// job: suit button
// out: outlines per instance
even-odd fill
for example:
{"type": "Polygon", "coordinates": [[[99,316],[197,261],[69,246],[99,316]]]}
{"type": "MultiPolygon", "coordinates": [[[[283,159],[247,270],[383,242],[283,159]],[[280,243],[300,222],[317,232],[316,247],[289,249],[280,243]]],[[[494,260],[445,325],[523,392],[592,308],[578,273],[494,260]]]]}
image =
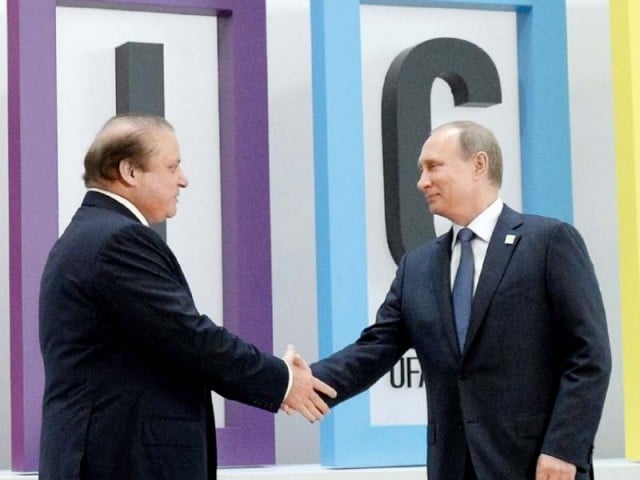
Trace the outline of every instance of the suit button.
{"type": "Polygon", "coordinates": [[[464,381],[468,379],[468,373],[464,372],[461,372],[459,375],[459,379],[462,381],[464,381]]]}

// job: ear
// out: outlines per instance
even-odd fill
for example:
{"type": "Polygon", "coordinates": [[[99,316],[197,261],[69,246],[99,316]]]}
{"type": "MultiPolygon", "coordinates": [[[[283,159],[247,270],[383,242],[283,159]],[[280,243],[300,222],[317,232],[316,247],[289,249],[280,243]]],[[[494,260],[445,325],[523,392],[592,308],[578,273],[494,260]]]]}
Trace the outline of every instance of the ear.
{"type": "Polygon", "coordinates": [[[126,184],[132,186],[136,184],[137,180],[137,172],[136,167],[130,159],[127,158],[120,161],[118,165],[118,169],[121,180],[126,184]]]}
{"type": "Polygon", "coordinates": [[[475,155],[473,159],[473,169],[474,177],[479,178],[483,176],[488,175],[489,165],[489,159],[487,153],[483,151],[478,151],[475,155]]]}

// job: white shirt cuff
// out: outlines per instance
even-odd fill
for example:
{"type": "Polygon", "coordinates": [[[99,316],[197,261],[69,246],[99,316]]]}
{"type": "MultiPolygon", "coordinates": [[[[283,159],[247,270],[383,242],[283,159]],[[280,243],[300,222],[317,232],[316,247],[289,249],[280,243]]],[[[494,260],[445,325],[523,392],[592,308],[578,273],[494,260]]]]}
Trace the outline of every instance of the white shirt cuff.
{"type": "Polygon", "coordinates": [[[292,387],[293,381],[293,374],[291,366],[287,362],[283,360],[283,361],[287,367],[288,371],[288,384],[282,402],[282,404],[289,394],[292,387]]]}

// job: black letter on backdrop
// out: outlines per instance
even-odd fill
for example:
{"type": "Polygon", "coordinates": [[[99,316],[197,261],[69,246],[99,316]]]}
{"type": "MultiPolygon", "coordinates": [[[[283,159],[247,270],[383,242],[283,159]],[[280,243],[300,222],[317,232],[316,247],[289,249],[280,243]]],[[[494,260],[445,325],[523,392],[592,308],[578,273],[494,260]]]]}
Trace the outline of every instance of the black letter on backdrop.
{"type": "Polygon", "coordinates": [[[382,128],[385,202],[385,218],[388,244],[394,260],[398,263],[403,254],[435,237],[432,216],[429,212],[423,196],[416,188],[418,177],[416,164],[421,148],[431,129],[431,87],[436,77],[445,80],[451,88],[455,105],[487,107],[502,102],[500,80],[495,65],[487,53],[473,43],[455,38],[438,38],[426,41],[399,54],[392,63],[386,76],[382,95],[382,128]]]}
{"type": "MultiPolygon", "coordinates": [[[[164,117],[164,79],[163,44],[128,42],[116,48],[116,114],[129,113],[149,114],[164,117]]],[[[166,221],[151,226],[166,242],[166,221]]]]}

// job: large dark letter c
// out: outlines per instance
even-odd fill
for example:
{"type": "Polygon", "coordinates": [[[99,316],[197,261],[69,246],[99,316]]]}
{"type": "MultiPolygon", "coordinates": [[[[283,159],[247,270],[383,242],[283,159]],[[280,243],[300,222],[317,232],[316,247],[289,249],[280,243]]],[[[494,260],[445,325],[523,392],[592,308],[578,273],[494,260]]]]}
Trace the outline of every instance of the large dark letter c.
{"type": "Polygon", "coordinates": [[[424,198],[416,188],[417,176],[417,159],[423,143],[431,129],[431,88],[435,78],[443,78],[451,88],[455,105],[478,106],[486,107],[501,102],[501,86],[496,66],[486,52],[474,44],[460,39],[450,38],[438,38],[426,41],[399,54],[391,64],[385,80],[382,99],[382,129],[384,176],[385,218],[388,244],[394,260],[398,263],[403,254],[435,237],[432,217],[425,205],[424,198]]]}

